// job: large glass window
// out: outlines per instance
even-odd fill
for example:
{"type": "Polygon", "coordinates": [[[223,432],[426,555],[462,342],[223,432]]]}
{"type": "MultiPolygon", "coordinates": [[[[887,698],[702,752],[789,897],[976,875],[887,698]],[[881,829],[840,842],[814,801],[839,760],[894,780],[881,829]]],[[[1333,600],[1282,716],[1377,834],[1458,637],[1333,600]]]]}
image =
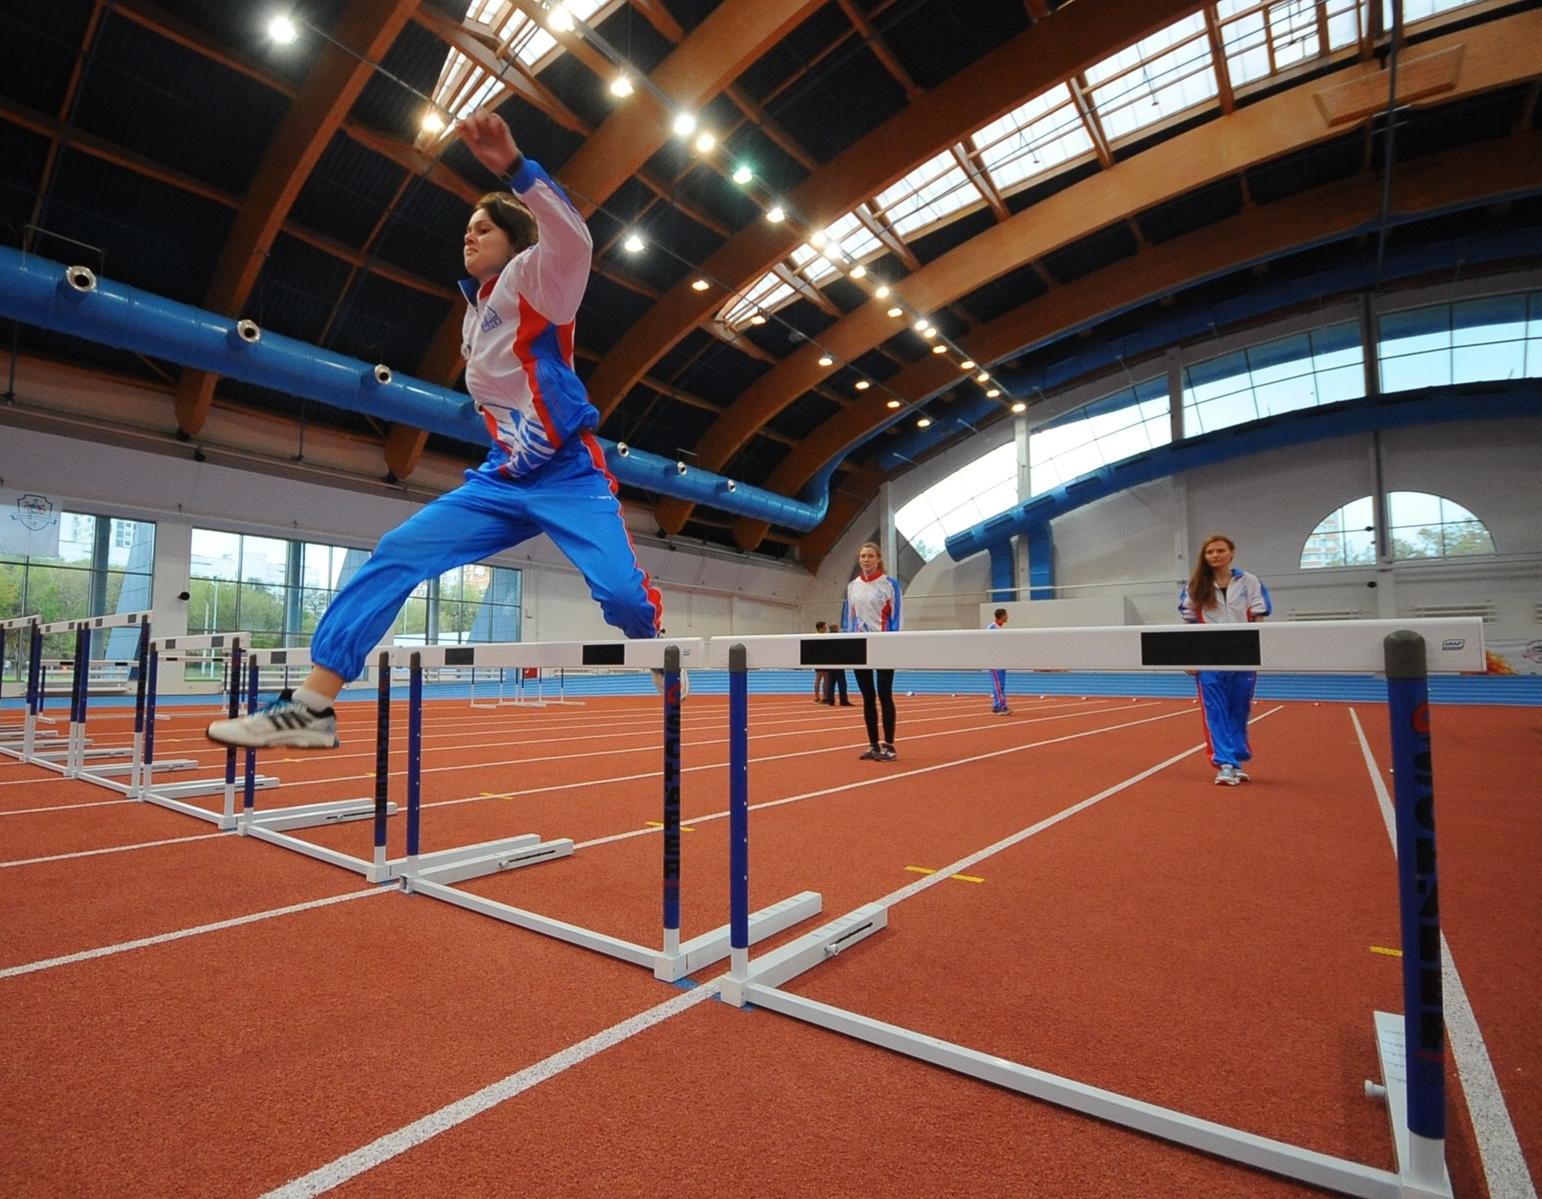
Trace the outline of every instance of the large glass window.
{"type": "MultiPolygon", "coordinates": [[[[369,557],[367,551],[317,543],[298,542],[205,529],[193,530],[189,618],[189,633],[250,631],[255,649],[309,645],[318,622],[337,592],[369,557]]],[[[474,563],[420,584],[404,604],[393,625],[390,636],[399,644],[431,644],[519,640],[522,603],[520,571],[474,563]]]]}
{"type": "MultiPolygon", "coordinates": [[[[0,619],[36,615],[45,623],[147,610],[153,606],[152,584],[156,524],[42,507],[42,497],[23,497],[31,506],[13,500],[12,507],[20,514],[24,508],[36,530],[28,538],[0,537],[0,619]]],[[[95,658],[131,659],[137,649],[138,629],[114,629],[106,637],[94,636],[91,650],[95,658]]],[[[44,657],[69,657],[75,653],[73,633],[52,636],[44,646],[44,657]]],[[[7,637],[6,677],[15,676],[14,646],[22,639],[7,637]]]]}
{"type": "Polygon", "coordinates": [[[1363,353],[1357,323],[1346,322],[1282,338],[1184,367],[1184,428],[1186,436],[1194,436],[1291,411],[1358,398],[1364,395],[1363,353]]]}
{"type": "Polygon", "coordinates": [[[1148,380],[1093,402],[1033,430],[1029,439],[1031,495],[1038,495],[1109,464],[1169,443],[1172,437],[1166,376],[1148,380]]]}
{"type": "Polygon", "coordinates": [[[1392,392],[1471,382],[1542,377],[1542,291],[1474,299],[1387,314],[1380,319],[1379,365],[1382,391],[1392,392]]]}
{"type": "MultiPolygon", "coordinates": [[[[1388,515],[1394,561],[1495,553],[1494,542],[1484,524],[1463,506],[1441,496],[1418,492],[1391,492],[1388,497],[1388,515]]],[[[1334,510],[1307,536],[1299,564],[1304,569],[1375,564],[1376,554],[1374,503],[1368,495],[1334,510]]]]}
{"type": "Polygon", "coordinates": [[[896,528],[928,563],[944,551],[946,538],[1012,506],[1017,500],[1016,443],[1009,442],[966,465],[906,504],[895,514],[896,528]]]}

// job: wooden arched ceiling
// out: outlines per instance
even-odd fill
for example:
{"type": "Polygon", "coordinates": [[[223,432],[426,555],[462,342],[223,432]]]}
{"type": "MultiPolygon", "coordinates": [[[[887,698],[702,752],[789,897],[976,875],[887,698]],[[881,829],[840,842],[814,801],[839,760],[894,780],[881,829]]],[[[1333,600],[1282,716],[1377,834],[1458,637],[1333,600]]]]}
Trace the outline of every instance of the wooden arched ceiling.
{"type": "MultiPolygon", "coordinates": [[[[903,294],[914,311],[932,312],[996,278],[1133,215],[1175,199],[1195,188],[1341,135],[1322,99],[1328,84],[1294,88],[1148,149],[990,228],[905,278],[903,294]]],[[[760,428],[830,373],[816,361],[825,350],[848,362],[885,341],[895,331],[884,302],[873,299],[822,332],[819,345],[803,345],[758,380],[717,421],[697,445],[697,463],[706,470],[719,471],[760,428]]],[[[1542,42],[1542,14],[1533,11],[1421,45],[1413,61],[1435,63],[1430,75],[1445,79],[1430,94],[1444,102],[1535,79],[1542,73],[1534,48],[1542,42]]],[[[773,477],[772,489],[793,494],[840,452],[894,418],[877,395],[849,407],[826,427],[840,426],[840,440],[823,436],[825,428],[804,440],[773,477]],[[815,446],[826,446],[827,456],[814,462],[815,446]]],[[[917,403],[956,380],[956,367],[927,360],[913,365],[889,388],[917,403]],[[921,379],[930,383],[930,390],[915,390],[921,379]]],[[[1260,242],[1241,223],[1234,235],[1215,229],[1203,235],[1222,262],[1202,273],[1182,272],[1187,280],[1255,259],[1260,242]]],[[[988,363],[1076,325],[1070,320],[1043,335],[988,352],[980,335],[966,337],[962,346],[975,359],[988,363]]],[[[692,511],[688,501],[665,497],[655,511],[661,529],[679,533],[692,511]]],[[[1382,70],[1368,62],[1331,81],[1335,90],[1368,82],[1380,96],[1382,70]]],[[[1344,223],[1341,205],[1322,198],[1316,226],[1324,233],[1344,223]]],[[[745,544],[756,523],[741,521],[734,527],[742,548],[755,548],[760,536],[745,544]]],[[[1069,314],[1063,289],[1040,305],[1069,314]]],[[[1139,278],[1140,269],[1123,262],[1116,273],[1139,278]]],[[[1347,210],[1351,226],[1365,216],[1358,207],[1347,210]]],[[[1104,311],[1122,308],[1127,301],[1110,303],[1104,311]]],[[[1279,253],[1307,238],[1295,237],[1279,253]]],[[[1077,313],[1080,321],[1099,313],[1077,313]]]]}
{"type": "MultiPolygon", "coordinates": [[[[1106,55],[1200,7],[1191,0],[1103,0],[1098,4],[1073,4],[999,46],[974,67],[915,100],[902,112],[810,177],[788,197],[791,207],[818,227],[854,207],[996,117],[1106,55]]],[[[653,363],[723,304],[729,295],[752,284],[808,237],[809,227],[758,221],[743,229],[701,264],[700,274],[720,285],[699,292],[685,279],[635,323],[589,377],[587,386],[604,419],[653,363]]]]}

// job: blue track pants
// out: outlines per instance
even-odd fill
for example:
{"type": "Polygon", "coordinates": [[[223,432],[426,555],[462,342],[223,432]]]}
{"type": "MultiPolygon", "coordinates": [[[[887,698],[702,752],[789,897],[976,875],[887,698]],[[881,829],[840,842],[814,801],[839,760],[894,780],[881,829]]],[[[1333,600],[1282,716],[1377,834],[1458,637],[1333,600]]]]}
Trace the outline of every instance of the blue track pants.
{"type": "Polygon", "coordinates": [[[1240,766],[1252,758],[1248,738],[1248,722],[1257,679],[1256,672],[1226,671],[1198,671],[1197,679],[1207,743],[1212,764],[1240,766]]]}
{"type": "Polygon", "coordinates": [[[494,472],[470,472],[464,485],[428,504],[381,540],[375,552],[331,602],[313,636],[312,661],[350,681],[362,672],[368,654],[385,638],[403,604],[419,584],[461,565],[475,562],[545,533],[584,576],[608,623],[632,638],[656,638],[662,617],[662,599],[638,560],[601,451],[592,434],[584,433],[568,442],[551,461],[530,476],[512,480],[494,472]]]}

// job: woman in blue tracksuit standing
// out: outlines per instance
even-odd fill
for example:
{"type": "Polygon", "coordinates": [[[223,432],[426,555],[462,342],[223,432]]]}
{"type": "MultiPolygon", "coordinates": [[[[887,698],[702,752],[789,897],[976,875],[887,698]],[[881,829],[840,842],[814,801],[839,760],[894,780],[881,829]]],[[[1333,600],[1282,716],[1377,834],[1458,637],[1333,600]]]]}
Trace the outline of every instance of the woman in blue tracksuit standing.
{"type": "Polygon", "coordinates": [[[208,736],[225,745],[329,748],[337,744],[334,699],[345,683],[361,674],[368,653],[387,635],[402,605],[419,583],[546,533],[582,573],[608,622],[632,639],[657,637],[662,619],[662,598],[639,563],[595,432],[600,419],[573,367],[574,321],[589,279],[593,242],[582,216],[540,166],[522,156],[505,121],[490,110],[479,110],[461,121],[456,131],[481,164],[508,183],[509,190],[489,193],[473,209],[463,241],[465,311],[462,344],[467,387],[493,444],[487,459],[460,487],[430,503],[382,539],[373,555],[333,599],[315,632],[311,649],[313,667],[303,685],[258,713],[209,725],[208,736]]]}
{"type": "MultiPolygon", "coordinates": [[[[1189,623],[1243,623],[1263,620],[1272,611],[1268,590],[1256,576],[1232,566],[1236,544],[1225,535],[1212,535],[1203,542],[1192,576],[1180,595],[1179,613],[1189,623]]],[[[1250,778],[1241,766],[1252,758],[1248,737],[1248,726],[1257,677],[1256,671],[1196,671],[1207,743],[1212,763],[1219,768],[1215,784],[1235,786],[1250,778]]]]}
{"type": "MultiPolygon", "coordinates": [[[[885,574],[881,549],[876,543],[868,542],[861,546],[858,556],[858,575],[849,582],[841,620],[842,633],[875,633],[899,631],[902,594],[898,582],[885,574]]],[[[893,697],[894,671],[854,669],[853,673],[862,696],[864,719],[871,747],[858,757],[864,760],[892,761],[898,758],[893,744],[896,712],[893,697]],[[882,739],[879,734],[879,706],[882,710],[882,739]]]]}

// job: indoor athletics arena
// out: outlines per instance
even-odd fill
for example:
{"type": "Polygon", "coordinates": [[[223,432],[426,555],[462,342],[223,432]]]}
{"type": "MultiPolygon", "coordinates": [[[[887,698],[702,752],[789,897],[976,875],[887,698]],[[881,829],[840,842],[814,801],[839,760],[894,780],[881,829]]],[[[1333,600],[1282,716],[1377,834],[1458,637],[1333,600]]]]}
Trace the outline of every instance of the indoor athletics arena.
{"type": "Polygon", "coordinates": [[[1542,1168],[1542,807],[1542,5],[1533,0],[580,0],[6,0],[0,28],[0,1194],[18,1199],[343,1197],[1238,1199],[1535,1199],[1542,1168]]]}

